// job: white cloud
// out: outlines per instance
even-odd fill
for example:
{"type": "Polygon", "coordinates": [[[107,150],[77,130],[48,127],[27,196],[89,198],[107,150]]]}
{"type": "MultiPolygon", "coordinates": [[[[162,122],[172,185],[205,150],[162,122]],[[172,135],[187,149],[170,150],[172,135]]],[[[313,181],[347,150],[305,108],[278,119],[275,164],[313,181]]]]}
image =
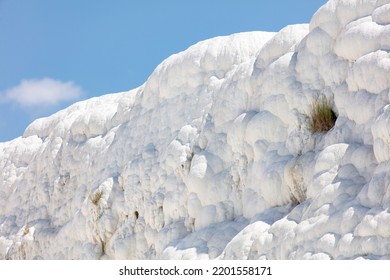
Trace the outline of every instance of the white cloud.
{"type": "Polygon", "coordinates": [[[55,106],[62,102],[76,100],[82,97],[83,93],[82,89],[71,81],[65,82],[48,78],[39,79],[22,80],[19,85],[6,90],[4,94],[5,100],[15,102],[24,107],[50,107],[55,106]]]}

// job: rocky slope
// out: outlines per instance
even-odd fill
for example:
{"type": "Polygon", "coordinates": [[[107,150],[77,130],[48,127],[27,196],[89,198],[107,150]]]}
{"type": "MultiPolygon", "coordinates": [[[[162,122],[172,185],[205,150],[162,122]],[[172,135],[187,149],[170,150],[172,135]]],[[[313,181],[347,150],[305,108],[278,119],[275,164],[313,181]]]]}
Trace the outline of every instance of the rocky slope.
{"type": "Polygon", "coordinates": [[[277,33],[253,32],[215,38],[201,42],[178,54],[171,56],[159,65],[143,86],[128,92],[108,95],[80,102],[47,118],[37,120],[28,127],[22,137],[0,145],[0,259],[318,259],[390,258],[390,54],[390,0],[331,0],[317,11],[309,24],[288,26],[277,33]],[[330,101],[338,117],[334,127],[326,133],[312,133],[308,126],[311,103],[321,95],[330,101]]]}

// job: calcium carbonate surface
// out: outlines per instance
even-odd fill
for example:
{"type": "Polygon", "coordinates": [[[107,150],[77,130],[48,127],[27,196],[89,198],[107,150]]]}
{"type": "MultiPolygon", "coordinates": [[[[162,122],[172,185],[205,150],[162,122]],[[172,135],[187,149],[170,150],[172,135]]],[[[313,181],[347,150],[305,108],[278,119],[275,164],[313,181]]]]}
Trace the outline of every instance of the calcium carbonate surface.
{"type": "Polygon", "coordinates": [[[206,40],[170,57],[161,63],[142,86],[127,92],[107,95],[77,103],[47,118],[35,120],[20,138],[0,144],[0,259],[359,259],[390,259],[390,0],[331,0],[317,11],[309,24],[288,26],[276,33],[258,32],[243,33],[206,40]],[[308,122],[312,102],[319,97],[327,97],[338,117],[334,127],[326,133],[311,133],[308,122]]]}

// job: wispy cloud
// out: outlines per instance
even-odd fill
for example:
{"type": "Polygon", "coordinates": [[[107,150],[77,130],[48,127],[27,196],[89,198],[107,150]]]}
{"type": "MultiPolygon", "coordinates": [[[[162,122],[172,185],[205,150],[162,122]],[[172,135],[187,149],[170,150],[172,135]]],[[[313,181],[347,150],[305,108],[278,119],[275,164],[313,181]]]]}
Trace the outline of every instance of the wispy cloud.
{"type": "Polygon", "coordinates": [[[72,81],[65,82],[48,78],[41,79],[22,80],[19,85],[8,89],[3,92],[2,97],[3,101],[16,103],[25,108],[44,108],[53,107],[63,102],[71,101],[79,99],[83,96],[83,90],[72,81]]]}

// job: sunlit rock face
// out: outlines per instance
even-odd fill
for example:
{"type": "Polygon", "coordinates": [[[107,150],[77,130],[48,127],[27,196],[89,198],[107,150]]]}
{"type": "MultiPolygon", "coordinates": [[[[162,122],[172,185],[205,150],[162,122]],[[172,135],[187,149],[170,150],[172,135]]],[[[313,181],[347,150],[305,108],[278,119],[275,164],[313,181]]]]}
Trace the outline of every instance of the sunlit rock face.
{"type": "Polygon", "coordinates": [[[47,118],[35,120],[20,138],[0,144],[0,259],[357,259],[390,259],[390,99],[390,0],[331,0],[317,11],[309,24],[287,26],[277,33],[259,32],[242,33],[203,41],[161,63],[143,85],[128,92],[106,95],[77,103],[47,118]],[[313,134],[308,124],[313,102],[320,97],[328,99],[337,118],[332,130],[313,134]]]}

